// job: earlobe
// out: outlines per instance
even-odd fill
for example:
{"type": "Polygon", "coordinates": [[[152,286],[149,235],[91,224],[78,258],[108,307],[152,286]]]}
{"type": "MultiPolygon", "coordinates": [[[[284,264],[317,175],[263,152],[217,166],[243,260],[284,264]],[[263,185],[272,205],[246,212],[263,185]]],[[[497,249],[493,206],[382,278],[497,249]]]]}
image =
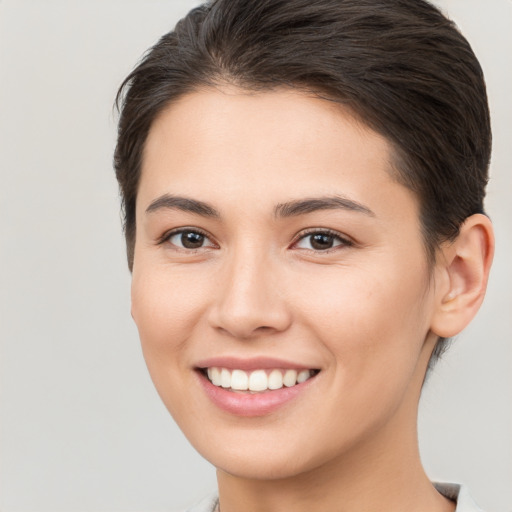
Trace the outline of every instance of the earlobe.
{"type": "Polygon", "coordinates": [[[442,254],[438,257],[437,272],[443,282],[437,288],[436,307],[432,321],[431,330],[441,337],[448,338],[457,334],[465,328],[476,314],[482,302],[486,288],[494,251],[494,238],[492,224],[487,216],[480,214],[476,214],[467,218],[461,228],[457,238],[441,250],[442,254]]]}

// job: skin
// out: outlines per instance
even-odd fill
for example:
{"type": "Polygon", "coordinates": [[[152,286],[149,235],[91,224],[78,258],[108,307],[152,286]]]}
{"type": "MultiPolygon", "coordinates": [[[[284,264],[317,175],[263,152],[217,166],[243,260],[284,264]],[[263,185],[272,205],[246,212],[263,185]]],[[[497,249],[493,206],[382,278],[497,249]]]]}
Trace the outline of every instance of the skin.
{"type": "Polygon", "coordinates": [[[221,512],[342,510],[347,511],[453,511],[454,505],[435,491],[421,467],[417,443],[417,407],[427,364],[438,336],[450,336],[461,330],[476,313],[484,293],[493,247],[491,224],[481,214],[469,218],[456,242],[441,247],[434,268],[428,266],[418,218],[418,201],[413,193],[392,179],[390,146],[384,138],[359,122],[338,105],[288,90],[252,94],[229,86],[195,92],[179,99],[155,120],[147,140],[137,201],[136,238],[132,288],[132,315],[138,327],[146,363],[163,402],[195,448],[218,469],[221,512]],[[202,390],[196,369],[198,361],[217,356],[245,357],[275,357],[320,370],[305,391],[273,413],[255,417],[240,417],[217,408],[202,390]],[[337,196],[357,203],[362,209],[330,208],[289,216],[276,215],[276,206],[290,201],[337,196]],[[216,217],[154,203],[165,194],[206,202],[219,213],[216,217]],[[171,230],[185,227],[206,234],[203,246],[193,250],[180,247],[181,236],[167,236],[171,230]],[[311,246],[310,230],[336,232],[331,250],[318,250],[311,246]]]}

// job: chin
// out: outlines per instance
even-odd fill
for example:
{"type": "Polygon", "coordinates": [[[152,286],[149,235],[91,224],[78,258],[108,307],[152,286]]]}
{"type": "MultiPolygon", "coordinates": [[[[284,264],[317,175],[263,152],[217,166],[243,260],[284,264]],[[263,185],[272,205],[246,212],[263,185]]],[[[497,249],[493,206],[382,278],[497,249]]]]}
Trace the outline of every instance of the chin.
{"type": "Polygon", "coordinates": [[[310,465],[303,461],[294,460],[296,456],[291,460],[279,454],[277,457],[263,457],[259,456],[247,457],[216,457],[210,461],[216,468],[234,477],[251,480],[282,480],[295,477],[314,469],[314,465],[310,465]]]}
{"type": "Polygon", "coordinates": [[[305,442],[298,439],[291,435],[280,435],[266,436],[253,431],[246,436],[241,436],[233,429],[232,435],[227,439],[206,439],[202,437],[194,439],[188,438],[196,450],[217,469],[234,477],[253,480],[282,480],[308,473],[332,462],[334,451],[336,456],[345,451],[342,445],[318,448],[323,445],[319,439],[311,438],[305,442]]]}

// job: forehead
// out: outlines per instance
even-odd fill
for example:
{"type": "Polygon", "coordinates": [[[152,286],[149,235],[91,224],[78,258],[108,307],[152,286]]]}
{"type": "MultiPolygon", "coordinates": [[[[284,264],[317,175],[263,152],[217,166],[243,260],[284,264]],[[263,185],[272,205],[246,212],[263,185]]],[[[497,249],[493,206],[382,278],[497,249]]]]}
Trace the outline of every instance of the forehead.
{"type": "Polygon", "coordinates": [[[161,113],[153,123],[145,145],[139,195],[144,203],[163,193],[177,193],[194,196],[200,195],[205,200],[238,196],[258,198],[260,204],[268,200],[269,205],[295,196],[337,194],[372,201],[383,194],[404,196],[415,205],[416,201],[409,191],[393,179],[391,146],[386,139],[366,126],[341,105],[293,90],[279,90],[261,93],[252,93],[231,87],[198,90],[181,98],[161,113]]]}

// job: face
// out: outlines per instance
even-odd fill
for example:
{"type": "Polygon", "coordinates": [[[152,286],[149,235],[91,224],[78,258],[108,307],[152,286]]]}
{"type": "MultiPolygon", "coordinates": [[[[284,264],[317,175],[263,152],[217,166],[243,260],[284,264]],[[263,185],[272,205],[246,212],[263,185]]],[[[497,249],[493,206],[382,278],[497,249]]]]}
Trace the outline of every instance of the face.
{"type": "Polygon", "coordinates": [[[392,179],[390,147],[385,139],[353,119],[341,106],[296,92],[282,91],[253,94],[226,88],[198,91],[180,99],[158,117],[148,135],[137,202],[136,239],[132,291],[132,314],[139,330],[143,351],[152,379],[165,405],[196,449],[219,468],[234,475],[262,478],[288,477],[346,460],[355,454],[370,454],[415,436],[416,406],[434,336],[429,331],[434,301],[418,217],[418,202],[410,191],[392,179]]]}

